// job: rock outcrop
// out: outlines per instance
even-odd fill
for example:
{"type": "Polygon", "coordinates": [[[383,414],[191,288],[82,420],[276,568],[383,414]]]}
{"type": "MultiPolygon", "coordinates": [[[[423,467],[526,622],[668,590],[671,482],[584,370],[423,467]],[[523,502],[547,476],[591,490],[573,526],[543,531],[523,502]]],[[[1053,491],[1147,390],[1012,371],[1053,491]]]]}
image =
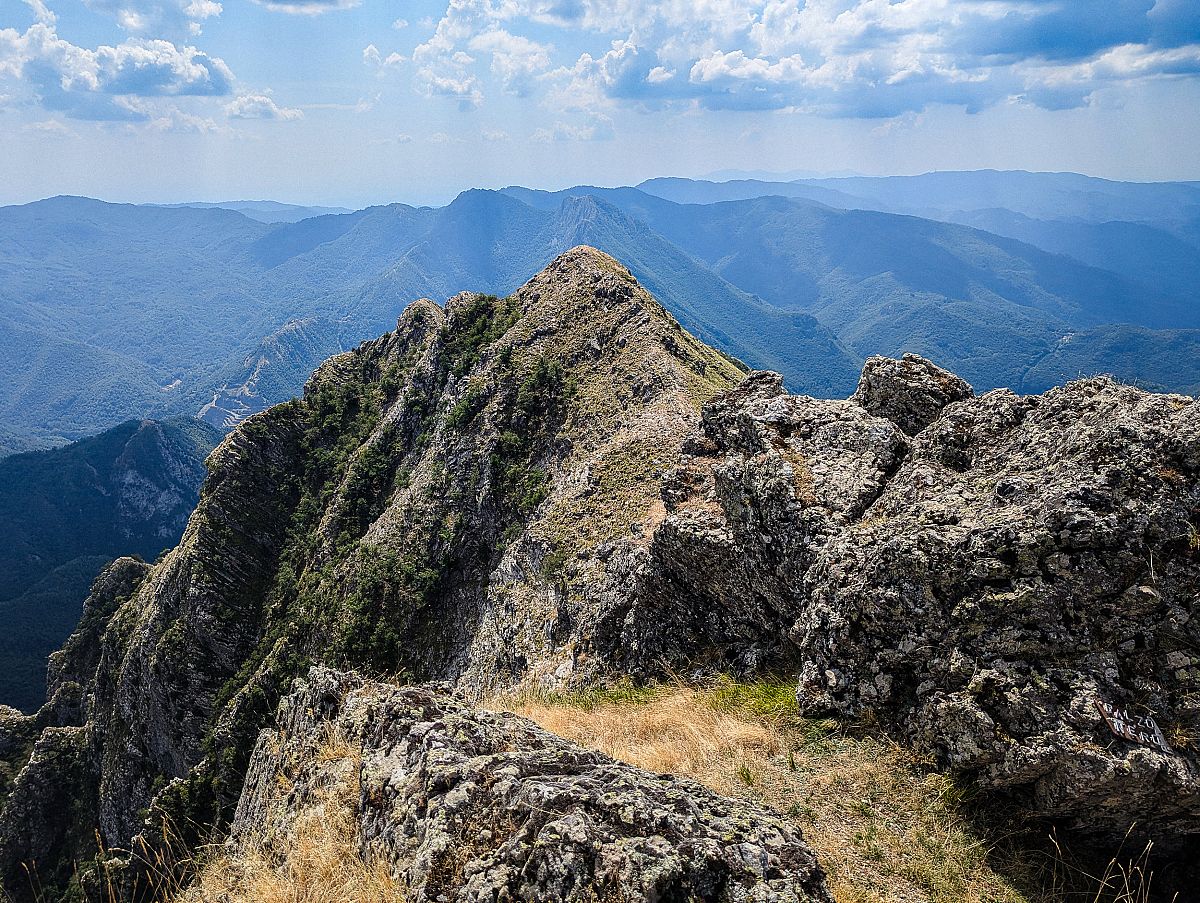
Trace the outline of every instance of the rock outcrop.
{"type": "Polygon", "coordinates": [[[918,355],[909,353],[898,359],[871,357],[865,363],[857,389],[850,400],[874,415],[890,420],[908,435],[915,436],[935,420],[947,405],[973,397],[973,389],[967,382],[918,355]]]}
{"type": "MultiPolygon", "coordinates": [[[[1200,618],[1200,409],[1195,401],[1091,379],[1028,398],[997,390],[976,398],[964,382],[919,358],[869,361],[857,394],[845,402],[788,395],[775,374],[751,373],[688,335],[614,260],[585,247],[562,256],[507,300],[469,294],[410,305],[393,333],[330,359],[312,376],[303,398],[249,418],[213,453],[202,499],[178,548],[148,571],[124,565],[99,583],[80,633],[53,662],[55,700],[34,719],[0,713],[0,864],[13,891],[14,864],[33,854],[23,837],[48,838],[39,854],[88,878],[95,825],[109,851],[154,838],[164,820],[225,830],[243,795],[251,747],[293,681],[315,664],[399,675],[402,683],[445,682],[475,700],[497,688],[567,686],[693,670],[797,674],[801,709],[872,721],[988,791],[1097,839],[1120,838],[1133,823],[1166,847],[1200,834],[1200,618]],[[36,802],[60,785],[82,800],[69,815],[36,802]]],[[[462,728],[444,742],[471,761],[485,727],[548,749],[524,723],[474,715],[437,695],[372,687],[361,691],[389,701],[396,744],[412,732],[417,704],[462,728]]],[[[364,836],[391,844],[396,868],[433,850],[364,816],[364,836]]],[[[518,772],[506,789],[489,786],[479,805],[521,807],[543,772],[518,772]]],[[[667,800],[668,786],[640,783],[647,807],[667,800]]],[[[591,860],[608,841],[600,828],[580,841],[591,860]]],[[[594,757],[579,775],[614,768],[594,757]]],[[[474,812],[456,797],[440,800],[453,811],[474,812]]],[[[386,824],[416,824],[398,809],[386,824]]]]}
{"type": "Polygon", "coordinates": [[[442,900],[470,901],[523,900],[570,903],[637,900],[680,900],[833,903],[817,861],[791,820],[749,804],[719,796],[693,782],[651,774],[575,746],[514,715],[476,710],[448,695],[422,688],[400,688],[316,667],[282,703],[276,728],[264,731],[258,740],[232,830],[232,848],[286,850],[296,817],[309,807],[325,805],[325,791],[349,768],[359,791],[350,802],[363,855],[386,863],[412,903],[442,900]]]}
{"type": "Polygon", "coordinates": [[[1200,810],[1200,622],[1196,606],[1200,587],[1200,405],[1188,397],[1154,395],[1104,379],[1089,379],[1028,398],[1000,390],[951,405],[913,440],[905,460],[871,508],[827,545],[805,579],[803,612],[790,633],[804,663],[799,695],[804,710],[872,716],[992,790],[1014,793],[1037,815],[1059,818],[1079,829],[1119,838],[1134,821],[1164,844],[1196,832],[1200,810]],[[1164,735],[1135,741],[1116,734],[1109,721],[1151,717],[1164,735]]]}
{"type": "MultiPolygon", "coordinates": [[[[213,452],[200,502],[178,547],[144,576],[133,595],[110,614],[93,668],[93,644],[73,641],[55,663],[56,673],[88,676],[79,691],[86,750],[79,770],[96,805],[77,814],[99,828],[104,849],[119,851],[140,840],[153,844],[159,825],[221,825],[236,805],[254,738],[291,682],[315,661],[404,674],[415,681],[448,680],[477,696],[497,686],[595,681],[619,671],[622,635],[600,629],[636,608],[634,573],[644,568],[650,537],[662,513],[659,486],[706,401],[741,380],[743,368],[690,336],[622,267],[598,251],[582,247],[561,257],[507,300],[463,293],[440,307],[427,299],[410,305],[393,333],[329,360],[312,376],[303,398],[250,417],[213,452]]],[[[63,855],[85,863],[97,853],[88,829],[63,855]]],[[[0,852],[21,846],[0,832],[0,852]]]]}
{"type": "Polygon", "coordinates": [[[1119,840],[1134,823],[1162,846],[1177,845],[1195,832],[1200,809],[1200,625],[1195,618],[1200,577],[1200,407],[1191,398],[1150,394],[1106,379],[1083,380],[1032,398],[997,390],[976,399],[962,382],[915,356],[900,362],[869,361],[859,393],[847,403],[788,396],[772,374],[756,373],[705,408],[701,426],[685,444],[682,462],[663,483],[667,515],[651,541],[652,564],[638,596],[641,606],[658,606],[636,648],[666,650],[678,662],[706,649],[723,649],[717,667],[800,671],[798,699],[805,713],[869,719],[988,790],[1008,796],[1031,814],[1107,840],[1119,840]],[[700,633],[726,642],[698,642],[700,633]]]}

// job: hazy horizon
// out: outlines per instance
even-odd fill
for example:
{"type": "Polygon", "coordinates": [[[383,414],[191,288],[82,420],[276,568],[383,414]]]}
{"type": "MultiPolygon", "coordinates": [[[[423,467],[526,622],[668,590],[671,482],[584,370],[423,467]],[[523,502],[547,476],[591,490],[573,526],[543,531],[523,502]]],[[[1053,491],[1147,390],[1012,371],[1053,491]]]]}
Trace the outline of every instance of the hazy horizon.
{"type": "Polygon", "coordinates": [[[464,192],[475,190],[501,191],[508,188],[519,187],[550,192],[582,187],[608,188],[631,187],[657,179],[679,178],[700,181],[722,182],[746,180],[759,181],[802,181],[808,179],[827,180],[845,178],[905,178],[942,173],[975,173],[979,172],[1024,173],[1039,175],[1076,175],[1107,181],[1146,184],[1186,183],[1200,181],[1200,179],[1117,179],[1069,170],[1010,170],[976,169],[972,170],[931,170],[902,173],[897,172],[887,173],[842,172],[825,174],[812,172],[797,176],[791,172],[735,171],[728,170],[682,176],[670,173],[650,176],[637,182],[617,183],[578,182],[546,185],[512,183],[488,185],[465,185],[456,189],[448,189],[446,194],[417,202],[404,197],[382,197],[364,202],[340,202],[335,199],[314,201],[263,195],[238,197],[194,196],[141,200],[62,192],[0,203],[0,206],[15,206],[62,197],[81,197],[106,203],[157,206],[216,205],[262,203],[275,203],[288,206],[338,208],[354,210],[395,204],[438,207],[447,205],[464,192]]]}

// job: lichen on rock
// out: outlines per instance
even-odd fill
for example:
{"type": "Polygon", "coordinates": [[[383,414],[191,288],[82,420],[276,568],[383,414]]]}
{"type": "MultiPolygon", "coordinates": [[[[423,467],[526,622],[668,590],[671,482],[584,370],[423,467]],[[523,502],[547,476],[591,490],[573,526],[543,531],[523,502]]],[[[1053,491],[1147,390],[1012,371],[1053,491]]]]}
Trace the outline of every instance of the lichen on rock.
{"type": "Polygon", "coordinates": [[[822,871],[793,821],[750,804],[719,796],[691,781],[646,772],[572,745],[514,714],[476,710],[447,693],[421,688],[401,688],[318,667],[297,685],[281,706],[278,725],[260,736],[233,827],[232,848],[285,848],[297,816],[323,800],[325,787],[339,780],[349,760],[357,771],[359,790],[355,810],[362,856],[389,864],[408,901],[538,900],[547,903],[682,899],[729,903],[832,903],[822,871]],[[340,756],[328,753],[330,736],[344,749],[340,756]]]}
{"type": "MultiPolygon", "coordinates": [[[[787,394],[778,375],[750,372],[691,337],[618,263],[591,248],[571,250],[507,299],[471,293],[409,305],[393,332],[323,363],[300,398],[247,419],[209,458],[209,478],[180,545],[153,567],[118,562],[97,583],[79,631],[52,663],[53,701],[35,717],[0,713],[0,861],[8,890],[21,893],[17,864],[36,853],[56,876],[97,876],[95,832],[109,851],[158,842],[162,824],[193,825],[219,836],[257,791],[244,786],[252,745],[292,683],[314,664],[395,675],[402,684],[446,683],[471,700],[504,687],[568,687],[681,673],[797,674],[801,710],[866,720],[1029,814],[1108,841],[1135,825],[1166,847],[1190,842],[1200,813],[1200,623],[1194,612],[1200,584],[1200,409],[1195,401],[1092,378],[1027,398],[1000,389],[976,398],[963,381],[919,357],[869,360],[854,398],[837,402],[787,394]],[[1165,737],[1161,747],[1113,731],[1113,712],[1155,720],[1165,737]],[[57,787],[74,787],[75,810],[55,808],[57,787]]],[[[389,690],[375,684],[365,697],[388,701],[397,744],[416,730],[413,711],[424,706],[448,745],[504,735],[521,763],[550,748],[583,770],[562,785],[519,767],[505,788],[457,782],[530,816],[535,784],[563,801],[598,774],[619,782],[630,775],[499,716],[482,716],[427,690],[389,690]]],[[[415,825],[401,791],[377,780],[391,808],[377,832],[366,808],[364,830],[397,865],[436,853],[394,827],[415,825]]],[[[664,862],[703,869],[730,851],[719,842],[690,849],[672,820],[664,862]]],[[[690,792],[636,778],[648,811],[687,809],[690,792]]],[[[589,869],[615,849],[606,828],[577,847],[589,869]]],[[[563,864],[566,848],[540,851],[548,876],[563,864]]],[[[472,798],[438,800],[467,819],[472,798]]],[[[578,825],[568,818],[552,834],[564,846],[578,825]]],[[[363,752],[391,762],[391,739],[363,752]]],[[[756,863],[767,837],[752,835],[756,863]]]]}

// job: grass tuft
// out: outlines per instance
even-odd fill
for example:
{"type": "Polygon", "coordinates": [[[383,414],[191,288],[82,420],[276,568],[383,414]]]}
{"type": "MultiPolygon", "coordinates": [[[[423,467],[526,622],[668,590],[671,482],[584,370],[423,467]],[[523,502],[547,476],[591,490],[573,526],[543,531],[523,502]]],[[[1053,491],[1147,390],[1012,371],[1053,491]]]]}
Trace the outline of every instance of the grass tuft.
{"type": "Polygon", "coordinates": [[[779,681],[737,682],[723,679],[710,686],[659,685],[641,688],[626,684],[606,689],[496,698],[490,707],[509,709],[570,740],[647,770],[691,778],[722,794],[754,800],[795,819],[829,875],[834,896],[842,903],[952,903],[1032,903],[988,862],[989,848],[960,806],[961,791],[949,778],[931,773],[897,745],[880,738],[847,736],[831,721],[804,719],[796,710],[793,685],[779,681]]]}

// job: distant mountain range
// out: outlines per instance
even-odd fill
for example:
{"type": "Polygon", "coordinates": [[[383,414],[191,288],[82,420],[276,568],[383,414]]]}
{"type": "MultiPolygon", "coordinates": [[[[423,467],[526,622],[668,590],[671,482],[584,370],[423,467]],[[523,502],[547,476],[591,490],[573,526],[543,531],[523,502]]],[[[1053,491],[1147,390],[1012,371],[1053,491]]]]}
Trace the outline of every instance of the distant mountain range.
{"type": "Polygon", "coordinates": [[[232,210],[264,223],[296,222],[316,216],[351,213],[350,208],[293,205],[272,201],[244,201],[206,202],[198,202],[150,205],[169,208],[218,209],[232,210]]]}
{"type": "Polygon", "coordinates": [[[42,702],[47,655],[60,646],[79,620],[80,607],[91,583],[103,565],[118,555],[137,555],[152,561],[162,550],[176,545],[195,503],[205,473],[203,461],[222,436],[221,431],[189,417],[161,422],[131,420],[101,434],[58,449],[14,455],[0,461],[0,603],[0,704],[31,710],[42,702]]]}
{"type": "Polygon", "coordinates": [[[780,370],[793,390],[827,396],[847,395],[865,356],[917,351],[955,369],[981,389],[1002,386],[1034,392],[1078,375],[1105,372],[1159,389],[1200,390],[1200,359],[1183,351],[1200,345],[1196,277],[1200,272],[1200,183],[1116,183],[1070,174],[982,172],[888,178],[704,181],[656,178],[635,188],[468,191],[443,208],[393,205],[305,217],[312,209],[258,202],[160,207],[109,204],[82,198],[59,198],[0,210],[0,377],[10,389],[0,401],[0,453],[52,445],[91,434],[129,417],[196,415],[222,428],[297,392],[316,362],[389,329],[404,305],[423,295],[439,300],[464,287],[504,295],[563,250],[583,242],[621,259],[691,331],[752,366],[780,370]]]}

